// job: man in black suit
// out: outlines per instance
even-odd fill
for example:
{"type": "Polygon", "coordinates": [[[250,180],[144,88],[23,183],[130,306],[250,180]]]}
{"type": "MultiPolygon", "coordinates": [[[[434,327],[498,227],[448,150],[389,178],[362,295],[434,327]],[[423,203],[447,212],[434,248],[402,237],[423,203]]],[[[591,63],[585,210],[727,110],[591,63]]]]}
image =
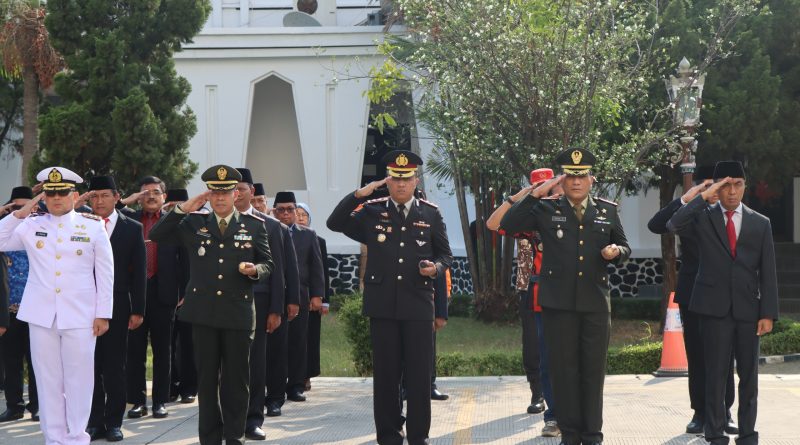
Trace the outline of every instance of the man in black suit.
{"type": "Polygon", "coordinates": [[[153,378],[152,391],[152,409],[154,418],[165,418],[168,414],[165,404],[169,401],[172,332],[175,313],[179,300],[183,299],[188,278],[188,257],[184,247],[172,245],[163,245],[151,240],[149,234],[151,229],[163,215],[162,208],[165,202],[166,185],[162,180],[154,176],[148,176],[139,181],[140,191],[127,198],[125,205],[138,200],[142,210],[129,213],[132,218],[142,223],[146,249],[146,267],[147,281],[146,312],[143,324],[138,328],[131,331],[129,336],[127,386],[127,402],[133,404],[127,415],[131,418],[139,418],[148,414],[145,377],[148,339],[152,348],[153,378]]]}
{"type": "Polygon", "coordinates": [[[268,352],[267,335],[275,332],[281,325],[281,317],[284,311],[287,278],[292,275],[297,281],[297,269],[293,246],[291,242],[288,227],[271,217],[255,209],[251,204],[254,189],[251,170],[244,168],[238,169],[242,177],[236,187],[239,193],[234,203],[238,211],[244,214],[251,214],[263,218],[269,239],[269,243],[274,265],[272,273],[265,279],[260,281],[254,287],[256,314],[256,329],[250,351],[250,395],[245,434],[246,438],[253,440],[263,440],[267,437],[262,429],[263,423],[266,392],[267,360],[268,352]],[[288,248],[289,252],[285,252],[284,245],[288,248]],[[287,273],[286,268],[291,269],[287,273]]]}
{"type": "Polygon", "coordinates": [[[452,264],[452,256],[442,215],[434,204],[415,198],[413,194],[418,182],[416,172],[423,159],[411,151],[397,150],[384,155],[388,177],[371,183],[344,197],[328,218],[327,227],[367,246],[370,257],[366,269],[364,292],[364,314],[370,318],[370,331],[373,354],[374,419],[378,444],[401,445],[404,439],[400,382],[405,377],[407,401],[407,437],[409,445],[427,444],[431,419],[431,372],[433,349],[432,331],[434,326],[434,280],[452,264]],[[384,183],[388,186],[390,197],[368,200],[369,196],[384,183]]]}
{"type": "Polygon", "coordinates": [[[539,231],[543,255],[538,281],[538,301],[542,308],[543,331],[547,348],[557,421],[564,445],[597,445],[603,442],[603,392],[610,327],[610,299],[608,268],[610,262],[623,263],[631,254],[621,223],[616,204],[590,195],[593,181],[591,170],[597,158],[584,148],[570,148],[559,154],[554,161],[562,166],[564,174],[548,180],[538,187],[530,186],[528,195],[516,201],[501,220],[500,227],[508,233],[539,231]],[[548,197],[556,185],[562,185],[565,195],[559,198],[548,197]]]}
{"type": "Polygon", "coordinates": [[[679,209],[668,222],[668,227],[679,235],[688,237],[697,245],[700,261],[689,310],[699,314],[706,358],[706,377],[705,439],[715,445],[725,445],[730,441],[724,433],[726,422],[724,403],[731,351],[735,354],[739,379],[739,399],[738,420],[740,432],[736,442],[740,445],[753,445],[758,443],[758,434],[755,430],[758,380],[759,338],[772,330],[773,322],[778,316],[778,301],[775,256],[771,225],[769,219],[744,205],[742,200],[746,187],[743,165],[735,160],[718,162],[713,175],[716,182],[679,209]],[[708,203],[717,194],[720,202],[710,207],[708,203]]]}
{"type": "MultiPolygon", "coordinates": [[[[686,434],[702,434],[705,421],[705,355],[702,336],[700,332],[700,321],[698,315],[689,310],[692,290],[699,265],[699,256],[696,245],[691,239],[681,236],[680,241],[680,266],[676,288],[674,294],[674,300],[679,306],[688,365],[688,380],[690,404],[695,413],[686,428],[686,434]]],[[[699,166],[695,174],[697,185],[656,213],[648,223],[649,230],[656,234],[668,234],[667,223],[674,213],[708,186],[706,181],[710,182],[713,175],[714,165],[699,166]]],[[[738,428],[732,418],[730,410],[735,397],[733,370],[733,355],[732,355],[726,387],[725,403],[728,420],[724,431],[729,434],[738,434],[738,428]]],[[[708,203],[712,205],[718,201],[717,196],[711,196],[708,203]]]]}
{"type": "Polygon", "coordinates": [[[307,338],[308,332],[309,310],[319,311],[322,306],[322,298],[324,294],[324,275],[320,248],[316,233],[313,229],[296,224],[296,213],[297,203],[293,192],[284,191],[277,193],[274,202],[274,212],[279,221],[287,225],[296,251],[300,288],[300,304],[298,316],[288,324],[288,374],[286,388],[286,397],[291,401],[301,402],[307,400],[304,395],[307,366],[307,338]]]}
{"type": "Polygon", "coordinates": [[[104,437],[109,441],[123,441],[121,426],[126,404],[125,384],[126,372],[125,368],[128,339],[128,331],[136,329],[142,324],[145,311],[146,262],[145,244],[141,224],[116,210],[115,206],[120,197],[113,176],[99,176],[91,179],[89,200],[94,214],[102,218],[110,238],[114,259],[114,285],[113,314],[106,334],[98,337],[95,349],[95,376],[93,397],[87,432],[92,440],[104,437]]]}

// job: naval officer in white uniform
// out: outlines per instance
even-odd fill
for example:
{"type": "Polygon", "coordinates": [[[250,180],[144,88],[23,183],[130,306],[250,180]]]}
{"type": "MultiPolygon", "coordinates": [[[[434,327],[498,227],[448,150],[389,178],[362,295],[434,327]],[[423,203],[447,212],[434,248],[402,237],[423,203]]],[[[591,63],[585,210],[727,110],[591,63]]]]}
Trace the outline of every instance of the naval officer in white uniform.
{"type": "Polygon", "coordinates": [[[82,177],[60,166],[41,170],[36,179],[42,181],[44,191],[11,216],[0,220],[0,251],[26,250],[30,263],[30,272],[17,318],[29,323],[32,360],[39,390],[41,428],[47,445],[84,445],[90,442],[89,436],[85,431],[90,413],[94,383],[94,353],[96,337],[107,331],[113,308],[113,252],[103,221],[95,215],[76,213],[73,209],[76,197],[75,184],[82,182],[82,177]],[[31,214],[35,206],[43,197],[50,214],[31,214]]]}

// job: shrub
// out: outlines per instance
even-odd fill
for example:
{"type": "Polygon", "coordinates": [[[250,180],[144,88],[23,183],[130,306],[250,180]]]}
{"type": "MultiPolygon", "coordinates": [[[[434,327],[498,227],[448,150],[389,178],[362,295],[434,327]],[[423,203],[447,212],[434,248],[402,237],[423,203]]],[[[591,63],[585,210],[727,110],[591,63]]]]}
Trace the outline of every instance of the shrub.
{"type": "Polygon", "coordinates": [[[521,353],[490,353],[482,355],[468,356],[458,352],[437,355],[437,376],[486,376],[509,375],[523,375],[524,371],[521,353]]]}
{"type": "Polygon", "coordinates": [[[474,315],[474,300],[472,294],[463,294],[459,293],[457,294],[453,294],[449,304],[448,313],[448,317],[467,317],[472,318],[474,315]]]}
{"type": "Polygon", "coordinates": [[[346,336],[350,344],[351,357],[353,361],[356,371],[363,376],[369,376],[372,372],[372,354],[369,325],[369,319],[362,312],[362,306],[363,296],[360,294],[353,294],[352,297],[345,299],[338,313],[343,322],[346,336]]]}
{"type": "Polygon", "coordinates": [[[662,342],[654,342],[627,346],[618,349],[609,350],[607,361],[607,374],[611,375],[620,374],[648,374],[657,370],[660,364],[662,347],[662,342]]]}
{"type": "Polygon", "coordinates": [[[345,302],[353,298],[357,298],[360,294],[346,293],[342,293],[340,294],[335,294],[331,296],[329,300],[330,306],[330,311],[338,311],[343,306],[345,302]]]}
{"type": "Polygon", "coordinates": [[[611,316],[615,319],[644,320],[661,320],[660,308],[661,302],[659,299],[640,298],[611,298],[611,316]]]}
{"type": "Polygon", "coordinates": [[[785,355],[800,352],[800,322],[783,323],[779,321],[776,325],[773,333],[768,334],[761,338],[760,343],[760,354],[763,356],[778,355],[785,355]]]}

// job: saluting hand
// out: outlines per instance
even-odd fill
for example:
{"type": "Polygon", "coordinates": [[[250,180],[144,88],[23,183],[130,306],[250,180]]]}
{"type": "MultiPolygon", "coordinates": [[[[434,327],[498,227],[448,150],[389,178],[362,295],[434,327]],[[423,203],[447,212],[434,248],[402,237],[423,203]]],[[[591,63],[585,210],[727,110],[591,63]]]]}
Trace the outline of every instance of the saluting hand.
{"type": "Polygon", "coordinates": [[[97,337],[101,336],[107,332],[109,328],[109,320],[101,318],[95,318],[93,325],[93,336],[97,337]]]}
{"type": "Polygon", "coordinates": [[[687,203],[693,199],[699,194],[708,188],[713,182],[711,179],[707,179],[689,189],[681,198],[684,203],[687,203]]]}
{"type": "Polygon", "coordinates": [[[128,206],[138,201],[141,196],[144,192],[140,191],[132,194],[120,200],[120,201],[123,205],[128,206]]]}
{"type": "Polygon", "coordinates": [[[601,254],[604,259],[609,261],[614,259],[621,254],[621,250],[616,244],[612,244],[607,246],[601,250],[601,254]]]}
{"type": "Polygon", "coordinates": [[[723,179],[716,182],[701,193],[702,198],[707,201],[711,198],[717,195],[720,189],[724,186],[732,182],[732,180],[729,176],[723,179]]]}
{"type": "Polygon", "coordinates": [[[29,216],[33,211],[33,210],[44,197],[44,193],[40,193],[30,200],[21,208],[13,213],[16,218],[23,219],[29,216]]]}
{"type": "Polygon", "coordinates": [[[209,190],[195,196],[181,204],[179,206],[182,211],[186,213],[190,213],[199,210],[207,202],[211,192],[209,190]]]}
{"type": "Polygon", "coordinates": [[[532,191],[532,196],[537,199],[549,196],[551,191],[556,185],[561,184],[565,177],[565,175],[563,174],[549,179],[539,186],[532,191]]]}
{"type": "Polygon", "coordinates": [[[77,209],[86,204],[96,193],[95,191],[89,191],[79,196],[79,198],[75,201],[74,208],[75,209],[77,209]]]}
{"type": "Polygon", "coordinates": [[[530,185],[528,186],[523,188],[518,192],[515,194],[511,196],[511,200],[515,203],[519,201],[529,194],[533,191],[533,187],[534,186],[530,185]]]}
{"type": "Polygon", "coordinates": [[[356,198],[364,198],[369,196],[378,188],[384,185],[387,179],[388,178],[383,179],[378,181],[374,181],[359,189],[355,193],[356,198]]]}

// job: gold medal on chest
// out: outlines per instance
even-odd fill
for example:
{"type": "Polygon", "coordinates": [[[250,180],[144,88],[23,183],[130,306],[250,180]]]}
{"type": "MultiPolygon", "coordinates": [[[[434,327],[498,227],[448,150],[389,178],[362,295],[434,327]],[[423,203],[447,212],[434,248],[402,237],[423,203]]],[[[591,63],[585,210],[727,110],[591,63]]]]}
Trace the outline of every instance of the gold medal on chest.
{"type": "Polygon", "coordinates": [[[556,237],[560,239],[563,238],[564,234],[564,232],[560,229],[559,228],[556,232],[556,237]]]}
{"type": "Polygon", "coordinates": [[[80,249],[79,248],[76,252],[77,255],[80,256],[83,254],[82,250],[80,249]]]}
{"type": "Polygon", "coordinates": [[[36,246],[38,249],[42,249],[44,246],[44,242],[40,240],[38,242],[37,240],[36,246]]]}
{"type": "Polygon", "coordinates": [[[234,246],[237,248],[238,248],[240,244],[238,243],[240,242],[234,242],[234,246]]]}
{"type": "Polygon", "coordinates": [[[382,243],[383,242],[386,240],[386,235],[382,233],[377,235],[377,241],[382,243]]]}
{"type": "Polygon", "coordinates": [[[204,256],[206,252],[205,248],[202,246],[200,246],[197,252],[199,256],[204,256]]]}

